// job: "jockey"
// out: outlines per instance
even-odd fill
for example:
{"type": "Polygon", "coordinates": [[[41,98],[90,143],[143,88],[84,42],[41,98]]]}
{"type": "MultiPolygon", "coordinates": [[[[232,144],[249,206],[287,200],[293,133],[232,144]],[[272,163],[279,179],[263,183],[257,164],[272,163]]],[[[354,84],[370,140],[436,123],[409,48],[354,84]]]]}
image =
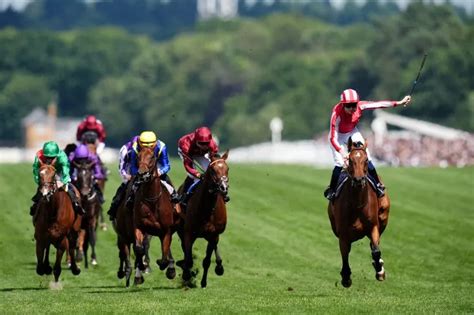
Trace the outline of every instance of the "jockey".
{"type": "MultiPolygon", "coordinates": [[[[335,198],[336,188],[337,182],[342,169],[348,156],[347,147],[348,139],[352,136],[362,138],[357,126],[364,110],[369,110],[394,107],[401,105],[407,105],[411,100],[411,96],[405,96],[401,101],[379,101],[375,102],[365,101],[360,101],[357,92],[352,89],[345,89],[341,95],[340,102],[334,106],[331,116],[330,125],[329,141],[335,163],[331,179],[330,186],[325,190],[324,195],[327,199],[332,200],[335,198]]],[[[368,149],[366,149],[369,162],[368,167],[369,175],[376,181],[377,189],[377,194],[379,198],[383,196],[385,188],[380,181],[373,163],[368,149]]]]}
{"type": "MultiPolygon", "coordinates": [[[[200,181],[202,174],[201,172],[205,172],[209,166],[210,160],[210,156],[218,152],[219,148],[212,136],[210,129],[205,126],[198,128],[193,132],[185,135],[178,140],[178,153],[183,161],[184,167],[188,175],[185,180],[183,188],[183,194],[181,197],[181,204],[186,205],[191,195],[194,188],[200,181]],[[196,165],[200,170],[199,172],[195,167],[196,165]]],[[[223,197],[226,203],[231,199],[227,195],[223,197]]]]}
{"type": "MultiPolygon", "coordinates": [[[[142,147],[150,147],[154,149],[154,152],[157,159],[157,165],[156,165],[160,179],[166,182],[173,190],[171,194],[171,201],[176,204],[179,200],[177,192],[176,192],[168,174],[170,167],[167,150],[165,143],[157,139],[156,134],[151,131],[143,131],[140,135],[135,137],[121,148],[120,153],[119,171],[122,178],[122,183],[118,189],[113,199],[110,210],[107,212],[113,221],[118,207],[125,193],[127,184],[133,176],[138,174],[138,154],[142,147]]],[[[127,201],[127,205],[131,205],[133,202],[135,193],[138,189],[139,183],[135,181],[132,186],[132,192],[127,201]]]]}
{"type": "MultiPolygon", "coordinates": [[[[58,144],[52,140],[44,144],[42,149],[36,153],[33,165],[33,170],[34,180],[36,184],[39,184],[39,175],[40,161],[43,163],[49,164],[53,163],[57,173],[60,178],[60,184],[71,198],[74,210],[81,215],[86,214],[80,204],[74,188],[71,183],[69,168],[69,161],[64,151],[60,150],[58,144]]],[[[30,209],[30,215],[34,216],[37,207],[37,203],[42,198],[38,189],[36,193],[32,198],[33,204],[30,209]]]]}
{"type": "Polygon", "coordinates": [[[70,165],[70,174],[74,182],[77,180],[77,169],[75,163],[79,164],[84,163],[90,163],[92,166],[94,181],[94,189],[97,191],[100,202],[102,205],[104,203],[103,194],[97,182],[97,181],[106,178],[102,171],[98,157],[89,150],[86,144],[80,144],[74,151],[70,153],[69,157],[70,165]]]}
{"type": "Polygon", "coordinates": [[[87,137],[86,132],[94,132],[96,135],[97,153],[100,154],[105,146],[104,142],[106,137],[106,133],[103,125],[101,121],[97,119],[94,115],[89,115],[78,125],[76,136],[76,140],[82,143],[86,143],[90,141],[87,137]]]}

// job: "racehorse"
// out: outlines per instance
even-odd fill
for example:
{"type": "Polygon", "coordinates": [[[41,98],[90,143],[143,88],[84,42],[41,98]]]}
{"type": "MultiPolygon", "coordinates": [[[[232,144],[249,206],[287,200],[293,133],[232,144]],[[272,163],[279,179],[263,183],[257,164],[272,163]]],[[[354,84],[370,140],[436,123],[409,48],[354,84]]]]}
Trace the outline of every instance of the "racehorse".
{"type": "Polygon", "coordinates": [[[95,250],[95,246],[97,239],[97,234],[96,234],[98,223],[99,214],[101,207],[98,195],[96,190],[94,187],[94,180],[92,167],[94,163],[79,163],[74,161],[73,163],[77,171],[77,179],[74,185],[79,189],[81,197],[81,203],[86,213],[82,219],[81,231],[79,237],[78,248],[78,252],[76,257],[76,261],[81,261],[84,256],[85,268],[88,268],[88,258],[87,251],[90,244],[92,250],[91,257],[91,264],[95,266],[97,263],[97,259],[95,250]]]}
{"type": "Polygon", "coordinates": [[[385,278],[384,262],[381,257],[381,252],[379,248],[380,241],[380,237],[388,222],[390,203],[388,196],[378,199],[375,191],[369,183],[368,172],[368,158],[366,150],[367,144],[360,142],[353,143],[350,138],[348,145],[349,152],[348,163],[346,171],[348,177],[342,187],[338,196],[333,202],[329,202],[328,208],[328,212],[333,232],[339,239],[339,244],[342,260],[342,268],[340,273],[342,278],[341,282],[344,287],[350,287],[352,283],[351,276],[351,270],[349,264],[349,255],[352,243],[366,236],[370,239],[370,245],[376,279],[382,282],[385,278]]]}
{"type": "Polygon", "coordinates": [[[135,231],[135,252],[139,262],[138,266],[140,269],[143,257],[146,253],[144,242],[146,235],[159,236],[161,243],[162,258],[156,261],[161,270],[167,269],[166,273],[167,279],[173,279],[176,274],[173,257],[170,249],[174,224],[174,212],[169,193],[162,183],[156,165],[156,158],[153,148],[146,147],[142,147],[138,155],[138,173],[134,179],[139,185],[135,198],[133,208],[135,231]]]}
{"type": "Polygon", "coordinates": [[[72,202],[67,192],[63,189],[59,189],[55,179],[56,171],[54,166],[55,160],[50,164],[43,163],[40,159],[39,178],[39,191],[42,195],[34,218],[33,219],[35,230],[37,264],[36,271],[38,275],[50,274],[54,271],[55,282],[58,282],[61,271],[61,260],[65,251],[68,251],[71,257],[71,270],[74,275],[80,275],[80,270],[76,264],[74,257],[76,244],[81,222],[81,216],[76,216],[73,207],[72,202]],[[56,261],[52,270],[49,261],[49,248],[52,243],[56,249],[56,261]]]}
{"type": "MultiPolygon", "coordinates": [[[[183,270],[182,278],[186,283],[195,275],[191,270],[193,266],[192,248],[194,243],[197,238],[204,238],[208,242],[206,251],[206,255],[202,263],[204,271],[201,281],[201,288],[207,287],[207,276],[211,261],[211,256],[215,251],[216,261],[215,273],[219,276],[223,275],[224,269],[218,249],[219,235],[225,231],[227,220],[227,215],[226,206],[223,197],[228,191],[228,167],[226,160],[228,157],[228,151],[221,157],[217,154],[210,157],[210,163],[193,195],[190,198],[184,214],[184,221],[178,229],[178,233],[184,253],[184,260],[177,263],[183,270]]],[[[183,184],[179,189],[182,194],[183,184]]]]}

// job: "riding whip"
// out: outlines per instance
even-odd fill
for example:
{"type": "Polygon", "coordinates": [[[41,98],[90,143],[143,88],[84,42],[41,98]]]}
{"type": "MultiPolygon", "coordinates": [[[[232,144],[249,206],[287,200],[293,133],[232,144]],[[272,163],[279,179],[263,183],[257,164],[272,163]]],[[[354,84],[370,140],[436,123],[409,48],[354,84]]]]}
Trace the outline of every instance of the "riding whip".
{"type": "Polygon", "coordinates": [[[426,53],[425,53],[422,60],[418,73],[415,80],[414,80],[410,93],[408,95],[412,96],[411,95],[414,91],[416,84],[417,84],[421,74],[421,72],[428,54],[426,53]]]}
{"type": "Polygon", "coordinates": [[[203,173],[205,173],[205,171],[201,166],[200,164],[193,159],[184,153],[185,152],[180,151],[179,154],[180,154],[185,158],[191,161],[194,165],[195,166],[203,173]]]}

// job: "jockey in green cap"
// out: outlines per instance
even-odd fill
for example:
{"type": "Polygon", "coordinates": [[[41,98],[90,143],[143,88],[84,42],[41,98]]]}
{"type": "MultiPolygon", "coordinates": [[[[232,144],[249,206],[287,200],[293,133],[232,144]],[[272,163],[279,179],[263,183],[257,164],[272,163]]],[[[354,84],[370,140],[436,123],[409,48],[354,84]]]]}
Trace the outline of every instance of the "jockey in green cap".
{"type": "MultiPolygon", "coordinates": [[[[69,169],[70,169],[68,157],[66,156],[65,152],[60,149],[57,143],[53,141],[49,141],[44,144],[42,149],[36,153],[33,165],[33,174],[35,183],[39,185],[39,173],[40,163],[50,164],[54,162],[54,166],[65,191],[67,191],[72,201],[74,210],[79,214],[84,214],[84,211],[80,204],[74,188],[71,183],[71,179],[69,173],[69,169]]],[[[30,215],[34,215],[36,211],[38,201],[41,199],[41,195],[38,190],[31,200],[34,202],[30,209],[30,215]]]]}

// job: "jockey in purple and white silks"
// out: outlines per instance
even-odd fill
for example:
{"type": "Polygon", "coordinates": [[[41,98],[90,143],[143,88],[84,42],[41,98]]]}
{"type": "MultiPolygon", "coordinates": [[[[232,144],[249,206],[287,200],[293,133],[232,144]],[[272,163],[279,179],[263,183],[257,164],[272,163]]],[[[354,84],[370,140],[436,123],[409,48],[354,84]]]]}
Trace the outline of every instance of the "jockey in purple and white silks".
{"type": "Polygon", "coordinates": [[[98,156],[89,151],[88,147],[84,144],[80,144],[74,151],[70,153],[68,158],[70,162],[70,174],[73,181],[77,181],[77,174],[78,170],[75,164],[91,163],[93,173],[94,181],[94,185],[93,187],[97,193],[100,203],[103,204],[104,202],[103,193],[98,184],[97,181],[105,178],[101,164],[98,156]]]}

